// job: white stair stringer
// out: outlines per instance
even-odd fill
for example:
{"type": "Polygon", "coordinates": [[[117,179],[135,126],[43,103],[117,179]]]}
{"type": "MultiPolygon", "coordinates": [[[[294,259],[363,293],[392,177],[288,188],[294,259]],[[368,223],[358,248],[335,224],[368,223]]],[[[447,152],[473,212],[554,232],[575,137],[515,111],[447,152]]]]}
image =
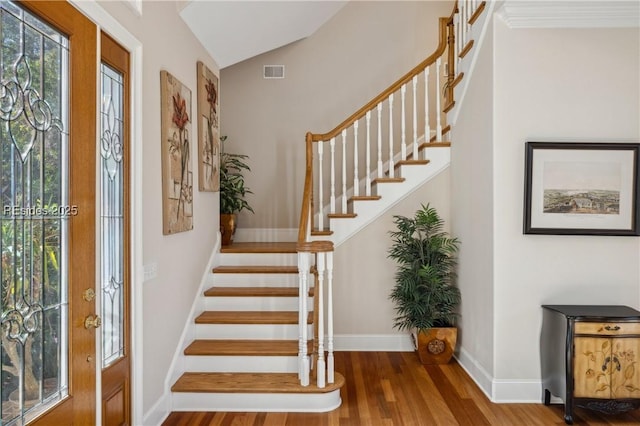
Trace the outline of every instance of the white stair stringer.
{"type": "MultiPolygon", "coordinates": [[[[341,405],[340,389],[323,392],[300,392],[282,391],[259,392],[171,391],[171,411],[298,412],[324,412],[333,410],[341,405]]],[[[298,287],[298,273],[255,273],[211,273],[199,298],[193,320],[203,311],[296,311],[298,307],[298,297],[252,296],[205,296],[203,292],[212,287],[298,287]]],[[[183,373],[253,373],[258,374],[281,373],[296,374],[299,368],[297,355],[217,355],[186,354],[182,351],[176,363],[177,368],[172,383],[183,373]]],[[[247,324],[195,323],[191,321],[188,339],[207,340],[299,340],[298,324],[247,324]]],[[[217,258],[219,266],[288,266],[297,265],[297,253],[221,253],[217,258]]],[[[312,337],[313,327],[310,323],[306,332],[312,337]]],[[[313,306],[311,296],[307,302],[310,311],[313,306]]],[[[185,346],[192,342],[185,340],[185,346]]]]}
{"type": "Polygon", "coordinates": [[[425,165],[402,165],[395,170],[397,176],[404,178],[405,182],[397,183],[376,183],[376,195],[382,196],[380,200],[360,201],[354,201],[353,211],[357,216],[353,218],[347,218],[329,219],[329,229],[334,233],[329,236],[312,236],[311,240],[332,240],[335,246],[340,245],[364,227],[379,217],[394,205],[409,195],[424,184],[446,169],[450,163],[450,147],[426,148],[429,163],[425,165]]]}

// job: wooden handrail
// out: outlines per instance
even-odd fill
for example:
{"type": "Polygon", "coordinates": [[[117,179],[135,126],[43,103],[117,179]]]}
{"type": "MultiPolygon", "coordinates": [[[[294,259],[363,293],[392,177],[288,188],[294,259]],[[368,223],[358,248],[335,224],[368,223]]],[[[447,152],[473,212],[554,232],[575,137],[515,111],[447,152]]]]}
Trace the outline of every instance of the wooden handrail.
{"type": "MultiPolygon", "coordinates": [[[[320,134],[312,134],[312,141],[326,141],[340,134],[341,131],[347,128],[357,120],[365,116],[367,112],[389,97],[389,95],[399,90],[402,86],[410,81],[427,67],[435,63],[437,59],[443,55],[448,45],[448,25],[452,18],[439,18],[439,26],[440,32],[439,43],[436,51],[394,83],[328,133],[320,134]]],[[[454,14],[456,9],[457,5],[454,8],[454,14]]]]}
{"type": "Polygon", "coordinates": [[[300,220],[298,238],[298,244],[305,243],[307,238],[309,222],[309,218],[311,215],[312,179],[313,167],[312,144],[312,134],[308,132],[306,135],[306,164],[305,181],[304,185],[302,206],[300,216],[300,220]]]}

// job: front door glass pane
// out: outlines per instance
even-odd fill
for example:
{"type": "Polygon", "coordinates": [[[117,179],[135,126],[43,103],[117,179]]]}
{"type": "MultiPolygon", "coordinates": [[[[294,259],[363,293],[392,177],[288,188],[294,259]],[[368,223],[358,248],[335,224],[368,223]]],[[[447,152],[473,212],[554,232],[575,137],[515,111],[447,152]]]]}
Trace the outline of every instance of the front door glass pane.
{"type": "Polygon", "coordinates": [[[67,38],[16,3],[0,0],[0,36],[2,40],[0,51],[0,167],[1,227],[0,231],[1,333],[1,425],[21,425],[68,394],[68,326],[67,267],[66,244],[68,219],[77,212],[68,203],[68,76],[69,42],[67,38]]]}
{"type": "Polygon", "coordinates": [[[101,164],[101,285],[102,315],[103,319],[102,336],[102,364],[106,367],[124,355],[124,295],[123,291],[124,275],[124,211],[123,128],[123,107],[124,79],[122,74],[107,65],[101,64],[101,135],[100,142],[101,164]]]}

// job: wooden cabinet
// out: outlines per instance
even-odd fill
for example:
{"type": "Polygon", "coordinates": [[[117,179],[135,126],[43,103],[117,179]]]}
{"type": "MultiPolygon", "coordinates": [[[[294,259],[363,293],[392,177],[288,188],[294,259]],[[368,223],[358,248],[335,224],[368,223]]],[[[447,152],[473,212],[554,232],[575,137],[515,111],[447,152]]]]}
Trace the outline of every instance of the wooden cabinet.
{"type": "Polygon", "coordinates": [[[544,403],[549,406],[551,394],[563,399],[565,406],[565,414],[564,419],[567,424],[573,424],[573,408],[580,407],[595,410],[609,414],[618,413],[640,408],[640,312],[627,306],[569,305],[543,305],[543,321],[541,337],[541,361],[544,399],[544,403]]]}

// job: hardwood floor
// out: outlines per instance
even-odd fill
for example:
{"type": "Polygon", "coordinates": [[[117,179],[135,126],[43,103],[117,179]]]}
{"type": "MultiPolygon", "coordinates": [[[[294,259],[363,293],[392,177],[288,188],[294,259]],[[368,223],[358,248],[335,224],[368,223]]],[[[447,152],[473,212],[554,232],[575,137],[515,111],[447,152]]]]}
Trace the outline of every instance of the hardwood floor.
{"type": "MultiPolygon", "coordinates": [[[[531,426],[564,425],[562,404],[547,407],[542,404],[492,404],[457,363],[440,366],[422,366],[413,352],[336,352],[336,370],[345,375],[346,383],[341,392],[343,402],[340,408],[328,413],[268,413],[174,412],[164,421],[163,426],[242,426],[410,426],[470,425],[531,426]]],[[[575,425],[640,425],[640,409],[623,415],[607,416],[583,409],[575,409],[575,425]]]]}

